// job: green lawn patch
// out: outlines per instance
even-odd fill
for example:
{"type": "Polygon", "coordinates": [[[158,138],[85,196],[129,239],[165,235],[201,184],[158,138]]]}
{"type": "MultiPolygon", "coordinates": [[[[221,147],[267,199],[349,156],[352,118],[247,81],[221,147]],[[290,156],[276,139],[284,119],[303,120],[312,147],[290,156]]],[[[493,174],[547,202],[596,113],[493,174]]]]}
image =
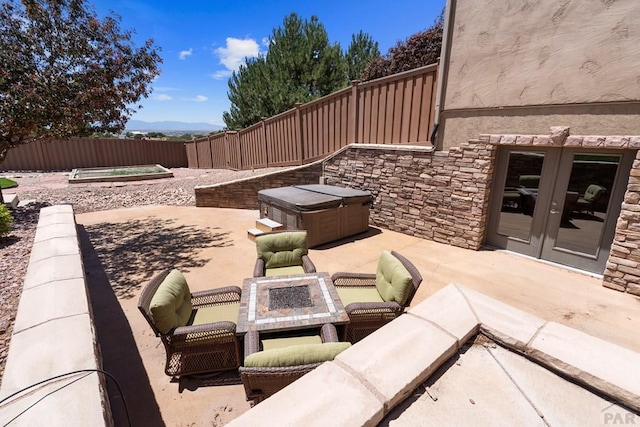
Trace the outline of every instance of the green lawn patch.
{"type": "Polygon", "coordinates": [[[14,181],[10,179],[2,177],[0,177],[0,188],[3,189],[11,188],[16,187],[18,186],[17,182],[14,181]]]}
{"type": "Polygon", "coordinates": [[[106,182],[153,179],[173,177],[173,173],[169,170],[160,165],[142,165],[140,166],[128,166],[114,167],[92,168],[83,168],[73,169],[68,179],[68,183],[106,182]]]}

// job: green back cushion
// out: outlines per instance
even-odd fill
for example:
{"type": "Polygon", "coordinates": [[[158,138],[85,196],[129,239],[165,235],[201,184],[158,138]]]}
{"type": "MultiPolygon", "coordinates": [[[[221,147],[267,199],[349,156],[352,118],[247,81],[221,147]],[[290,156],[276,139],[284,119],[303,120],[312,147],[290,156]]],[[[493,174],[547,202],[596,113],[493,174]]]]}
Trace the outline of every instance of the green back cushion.
{"type": "Polygon", "coordinates": [[[159,331],[165,334],[177,327],[186,325],[191,315],[192,309],[191,294],[184,276],[177,269],[173,269],[167,276],[161,284],[152,299],[150,305],[150,309],[155,324],[159,331]]]}
{"type": "Polygon", "coordinates": [[[604,188],[598,185],[594,185],[592,184],[587,188],[584,195],[584,199],[589,202],[593,202],[597,200],[602,194],[604,190],[604,188]]]}
{"type": "Polygon", "coordinates": [[[265,260],[265,268],[275,268],[296,265],[302,265],[302,256],[308,254],[307,241],[307,234],[305,230],[300,232],[288,232],[264,235],[256,237],[256,245],[258,258],[265,260]]]}
{"type": "Polygon", "coordinates": [[[383,300],[387,302],[396,302],[401,305],[405,304],[413,285],[411,275],[398,259],[394,257],[389,251],[383,251],[379,260],[376,273],[376,288],[383,300]]]}
{"type": "Polygon", "coordinates": [[[350,287],[345,287],[341,286],[336,288],[341,301],[345,307],[351,303],[368,302],[384,302],[377,289],[373,287],[358,286],[350,287]]]}
{"type": "Polygon", "coordinates": [[[344,342],[330,342],[332,343],[314,344],[308,344],[296,345],[283,348],[278,348],[256,352],[245,358],[244,367],[285,367],[320,363],[333,360],[338,354],[348,348],[352,344],[344,342]]]}
{"type": "Polygon", "coordinates": [[[538,188],[539,186],[540,176],[538,175],[521,175],[519,178],[519,184],[521,187],[530,188],[538,188]]]}
{"type": "Polygon", "coordinates": [[[233,303],[231,304],[222,304],[213,306],[203,307],[195,310],[191,325],[198,325],[223,321],[229,321],[237,324],[240,304],[238,303],[233,303]]]}

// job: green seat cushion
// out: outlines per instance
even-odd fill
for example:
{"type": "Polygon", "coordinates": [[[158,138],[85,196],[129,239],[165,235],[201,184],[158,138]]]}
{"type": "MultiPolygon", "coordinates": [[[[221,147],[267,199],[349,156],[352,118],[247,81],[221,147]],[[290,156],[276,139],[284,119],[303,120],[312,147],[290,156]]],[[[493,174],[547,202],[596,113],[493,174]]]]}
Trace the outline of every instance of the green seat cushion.
{"type": "Polygon", "coordinates": [[[261,340],[262,350],[271,350],[273,349],[290,347],[295,345],[318,344],[322,344],[322,340],[320,335],[310,335],[308,336],[301,336],[293,337],[277,338],[267,339],[261,340]]]}
{"type": "Polygon", "coordinates": [[[344,287],[335,287],[342,302],[345,307],[350,303],[365,302],[385,302],[382,298],[375,287],[344,287]]]}
{"type": "Polygon", "coordinates": [[[258,258],[264,260],[266,269],[293,266],[302,266],[302,256],[308,254],[307,239],[307,234],[305,230],[300,232],[287,232],[263,235],[255,238],[258,258]]]}
{"type": "Polygon", "coordinates": [[[387,302],[396,302],[401,305],[405,304],[413,285],[411,275],[401,262],[388,251],[383,251],[379,260],[376,273],[376,287],[383,300],[387,302]]]}
{"type": "Polygon", "coordinates": [[[197,325],[209,323],[213,323],[223,321],[229,321],[237,324],[240,303],[233,303],[231,304],[224,304],[206,307],[202,307],[194,311],[191,323],[191,325],[197,325]]]}
{"type": "Polygon", "coordinates": [[[291,267],[268,268],[265,272],[265,276],[280,276],[291,275],[304,274],[305,272],[303,266],[289,266],[291,267]]]}
{"type": "Polygon", "coordinates": [[[159,331],[165,334],[169,333],[174,328],[187,325],[192,313],[192,309],[191,294],[185,278],[179,270],[175,269],[170,272],[159,286],[150,303],[150,310],[155,324],[159,331]]]}
{"type": "Polygon", "coordinates": [[[295,345],[284,348],[279,348],[257,352],[245,358],[244,367],[285,367],[320,363],[333,360],[337,355],[348,348],[352,344],[344,342],[331,342],[331,343],[295,345]]]}

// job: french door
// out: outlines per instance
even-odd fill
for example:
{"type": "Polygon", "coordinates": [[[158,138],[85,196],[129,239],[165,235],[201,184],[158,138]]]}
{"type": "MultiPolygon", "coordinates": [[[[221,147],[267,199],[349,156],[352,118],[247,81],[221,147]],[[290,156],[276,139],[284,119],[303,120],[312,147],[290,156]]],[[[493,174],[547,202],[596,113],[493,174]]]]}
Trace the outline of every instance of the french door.
{"type": "Polygon", "coordinates": [[[613,239],[617,220],[635,153],[630,150],[608,150],[560,149],[551,147],[527,149],[515,147],[499,147],[493,186],[487,237],[487,244],[596,273],[603,273],[613,239]]]}

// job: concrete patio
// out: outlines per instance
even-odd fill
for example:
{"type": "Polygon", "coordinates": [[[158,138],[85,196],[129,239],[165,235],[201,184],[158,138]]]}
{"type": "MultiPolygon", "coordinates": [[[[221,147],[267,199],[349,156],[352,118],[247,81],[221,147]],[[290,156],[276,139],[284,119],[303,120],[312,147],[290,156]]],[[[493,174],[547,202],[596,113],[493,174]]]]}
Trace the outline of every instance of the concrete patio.
{"type": "MultiPolygon", "coordinates": [[[[241,284],[242,279],[251,275],[255,258],[255,245],[246,236],[258,216],[258,211],[166,206],[147,206],[137,208],[98,212],[76,215],[98,336],[104,359],[104,368],[118,378],[126,398],[134,425],[223,425],[250,409],[241,384],[200,387],[187,383],[170,383],[164,372],[164,347],[151,331],[136,306],[140,290],[155,273],[173,264],[183,270],[192,290],[241,284]]],[[[549,321],[554,321],[640,353],[640,298],[603,288],[601,279],[501,251],[469,251],[373,227],[368,233],[310,250],[310,256],[319,271],[348,271],[373,272],[381,250],[392,249],[406,255],[418,268],[425,278],[411,306],[416,305],[450,283],[457,283],[549,321]]],[[[111,402],[116,422],[123,421],[123,412],[112,392],[111,402]]]]}

